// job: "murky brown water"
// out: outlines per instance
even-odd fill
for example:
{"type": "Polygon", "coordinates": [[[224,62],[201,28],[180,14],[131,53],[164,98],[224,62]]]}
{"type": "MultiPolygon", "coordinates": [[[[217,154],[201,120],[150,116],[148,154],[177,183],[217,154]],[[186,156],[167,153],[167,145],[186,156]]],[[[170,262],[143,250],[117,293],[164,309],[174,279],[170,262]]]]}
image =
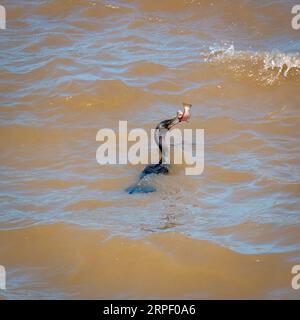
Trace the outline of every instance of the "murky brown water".
{"type": "Polygon", "coordinates": [[[291,288],[291,266],[300,263],[300,111],[300,32],[291,28],[291,8],[297,1],[270,0],[260,1],[183,1],[120,1],[49,0],[33,1],[10,0],[1,2],[7,8],[7,30],[0,30],[0,107],[0,173],[0,264],[7,268],[7,290],[0,293],[3,298],[276,298],[300,298],[300,292],[291,288]],[[143,165],[101,166],[94,159],[99,143],[95,139],[97,131],[102,128],[118,129],[118,120],[128,120],[128,127],[149,129],[176,112],[182,101],[193,103],[192,120],[180,128],[203,128],[205,132],[205,168],[202,176],[185,176],[183,166],[174,169],[171,175],[152,179],[158,189],[157,193],[129,195],[123,190],[136,179],[143,165]]]}

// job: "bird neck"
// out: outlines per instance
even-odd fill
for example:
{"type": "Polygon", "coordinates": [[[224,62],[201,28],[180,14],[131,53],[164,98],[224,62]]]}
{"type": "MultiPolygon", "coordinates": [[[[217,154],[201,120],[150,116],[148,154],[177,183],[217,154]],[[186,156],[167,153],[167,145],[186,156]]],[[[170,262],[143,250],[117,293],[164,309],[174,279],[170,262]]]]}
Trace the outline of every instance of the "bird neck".
{"type": "Polygon", "coordinates": [[[159,148],[160,153],[160,157],[159,164],[166,162],[165,160],[167,157],[168,152],[167,147],[165,143],[165,136],[168,130],[168,129],[159,126],[156,128],[155,135],[155,141],[159,148]]]}

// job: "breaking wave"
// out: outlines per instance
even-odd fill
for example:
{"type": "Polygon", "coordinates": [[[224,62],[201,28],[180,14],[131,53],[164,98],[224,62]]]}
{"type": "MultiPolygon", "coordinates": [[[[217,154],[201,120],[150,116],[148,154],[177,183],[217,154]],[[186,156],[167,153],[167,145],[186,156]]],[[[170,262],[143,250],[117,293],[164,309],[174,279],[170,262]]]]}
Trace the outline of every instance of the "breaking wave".
{"type": "Polygon", "coordinates": [[[300,76],[300,53],[285,53],[278,50],[273,50],[270,52],[259,52],[236,50],[234,45],[231,44],[223,47],[209,47],[210,51],[205,58],[205,62],[225,65],[232,72],[234,77],[245,76],[248,78],[252,78],[259,82],[270,85],[288,78],[290,77],[294,80],[300,76]]]}

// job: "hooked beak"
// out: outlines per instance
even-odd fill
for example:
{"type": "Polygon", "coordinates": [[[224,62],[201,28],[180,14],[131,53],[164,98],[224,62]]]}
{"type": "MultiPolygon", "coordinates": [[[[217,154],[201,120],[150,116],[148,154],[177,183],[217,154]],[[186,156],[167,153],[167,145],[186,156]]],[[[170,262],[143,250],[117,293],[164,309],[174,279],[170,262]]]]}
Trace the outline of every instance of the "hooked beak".
{"type": "Polygon", "coordinates": [[[188,122],[191,116],[190,110],[192,106],[191,104],[183,103],[183,111],[179,110],[177,113],[176,117],[171,120],[167,127],[167,128],[169,131],[172,127],[181,122],[188,122]]]}

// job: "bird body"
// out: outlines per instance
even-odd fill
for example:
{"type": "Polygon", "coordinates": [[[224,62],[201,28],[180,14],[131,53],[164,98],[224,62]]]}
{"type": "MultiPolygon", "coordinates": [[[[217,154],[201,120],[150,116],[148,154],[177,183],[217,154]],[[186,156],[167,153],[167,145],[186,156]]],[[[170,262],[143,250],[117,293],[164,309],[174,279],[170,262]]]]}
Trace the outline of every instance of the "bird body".
{"type": "Polygon", "coordinates": [[[147,193],[156,191],[156,189],[148,183],[145,179],[148,175],[155,174],[160,174],[167,175],[169,172],[169,167],[164,161],[165,151],[164,141],[166,133],[175,125],[179,123],[184,121],[188,121],[190,117],[190,109],[192,105],[183,103],[184,108],[184,112],[178,110],[176,117],[166,120],[161,121],[156,127],[155,132],[155,141],[159,148],[161,156],[159,162],[160,163],[147,165],[141,173],[138,182],[126,189],[129,194],[138,193],[147,193]]]}

